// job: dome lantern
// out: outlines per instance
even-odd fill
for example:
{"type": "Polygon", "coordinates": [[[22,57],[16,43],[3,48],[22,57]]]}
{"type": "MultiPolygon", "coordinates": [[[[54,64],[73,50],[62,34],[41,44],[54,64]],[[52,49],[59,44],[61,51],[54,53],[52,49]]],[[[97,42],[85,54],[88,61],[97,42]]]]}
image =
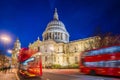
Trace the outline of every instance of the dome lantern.
{"type": "Polygon", "coordinates": [[[54,17],[53,16],[54,20],[59,20],[59,17],[57,12],[57,8],[55,8],[54,17]]]}

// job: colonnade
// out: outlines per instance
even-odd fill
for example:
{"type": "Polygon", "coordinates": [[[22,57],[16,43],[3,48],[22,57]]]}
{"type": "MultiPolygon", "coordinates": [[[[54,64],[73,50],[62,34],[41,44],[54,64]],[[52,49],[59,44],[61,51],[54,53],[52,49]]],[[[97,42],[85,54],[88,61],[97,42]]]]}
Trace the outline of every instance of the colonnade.
{"type": "Polygon", "coordinates": [[[42,40],[47,40],[51,39],[56,40],[69,41],[68,38],[69,40],[69,36],[67,34],[58,32],[50,32],[52,33],[47,33],[44,35],[44,39],[42,40]]]}

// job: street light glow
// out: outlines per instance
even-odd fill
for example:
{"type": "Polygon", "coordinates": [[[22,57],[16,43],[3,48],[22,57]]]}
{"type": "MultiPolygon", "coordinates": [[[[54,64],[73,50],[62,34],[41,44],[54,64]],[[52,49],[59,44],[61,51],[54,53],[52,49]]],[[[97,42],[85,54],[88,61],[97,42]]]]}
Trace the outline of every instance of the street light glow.
{"type": "Polygon", "coordinates": [[[11,41],[11,39],[9,35],[3,34],[1,35],[0,36],[0,40],[5,43],[10,43],[11,41]]]}
{"type": "Polygon", "coordinates": [[[11,53],[12,53],[12,50],[9,50],[6,52],[11,53]]]}

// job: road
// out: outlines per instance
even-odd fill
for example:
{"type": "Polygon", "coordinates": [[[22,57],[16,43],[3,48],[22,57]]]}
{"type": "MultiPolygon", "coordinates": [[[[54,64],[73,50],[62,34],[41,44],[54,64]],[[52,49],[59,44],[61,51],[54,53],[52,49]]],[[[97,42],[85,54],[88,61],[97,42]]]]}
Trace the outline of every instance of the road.
{"type": "Polygon", "coordinates": [[[0,80],[17,80],[15,72],[10,72],[8,69],[6,72],[2,71],[0,71],[0,80]]]}
{"type": "Polygon", "coordinates": [[[40,78],[41,77],[31,78],[24,78],[24,77],[19,75],[20,80],[120,80],[120,79],[116,78],[110,78],[101,76],[97,76],[83,75],[70,75],[62,74],[58,74],[54,73],[44,72],[42,77],[40,78]]]}

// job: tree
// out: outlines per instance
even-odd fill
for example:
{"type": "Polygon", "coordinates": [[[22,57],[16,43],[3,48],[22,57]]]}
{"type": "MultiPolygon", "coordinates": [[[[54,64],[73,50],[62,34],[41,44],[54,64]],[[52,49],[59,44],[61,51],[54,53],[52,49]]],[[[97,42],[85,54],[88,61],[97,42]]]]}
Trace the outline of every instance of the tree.
{"type": "Polygon", "coordinates": [[[103,35],[99,35],[101,39],[100,42],[100,47],[106,46],[110,46],[114,45],[118,44],[116,45],[120,44],[120,35],[114,35],[111,33],[107,33],[103,35]]]}

